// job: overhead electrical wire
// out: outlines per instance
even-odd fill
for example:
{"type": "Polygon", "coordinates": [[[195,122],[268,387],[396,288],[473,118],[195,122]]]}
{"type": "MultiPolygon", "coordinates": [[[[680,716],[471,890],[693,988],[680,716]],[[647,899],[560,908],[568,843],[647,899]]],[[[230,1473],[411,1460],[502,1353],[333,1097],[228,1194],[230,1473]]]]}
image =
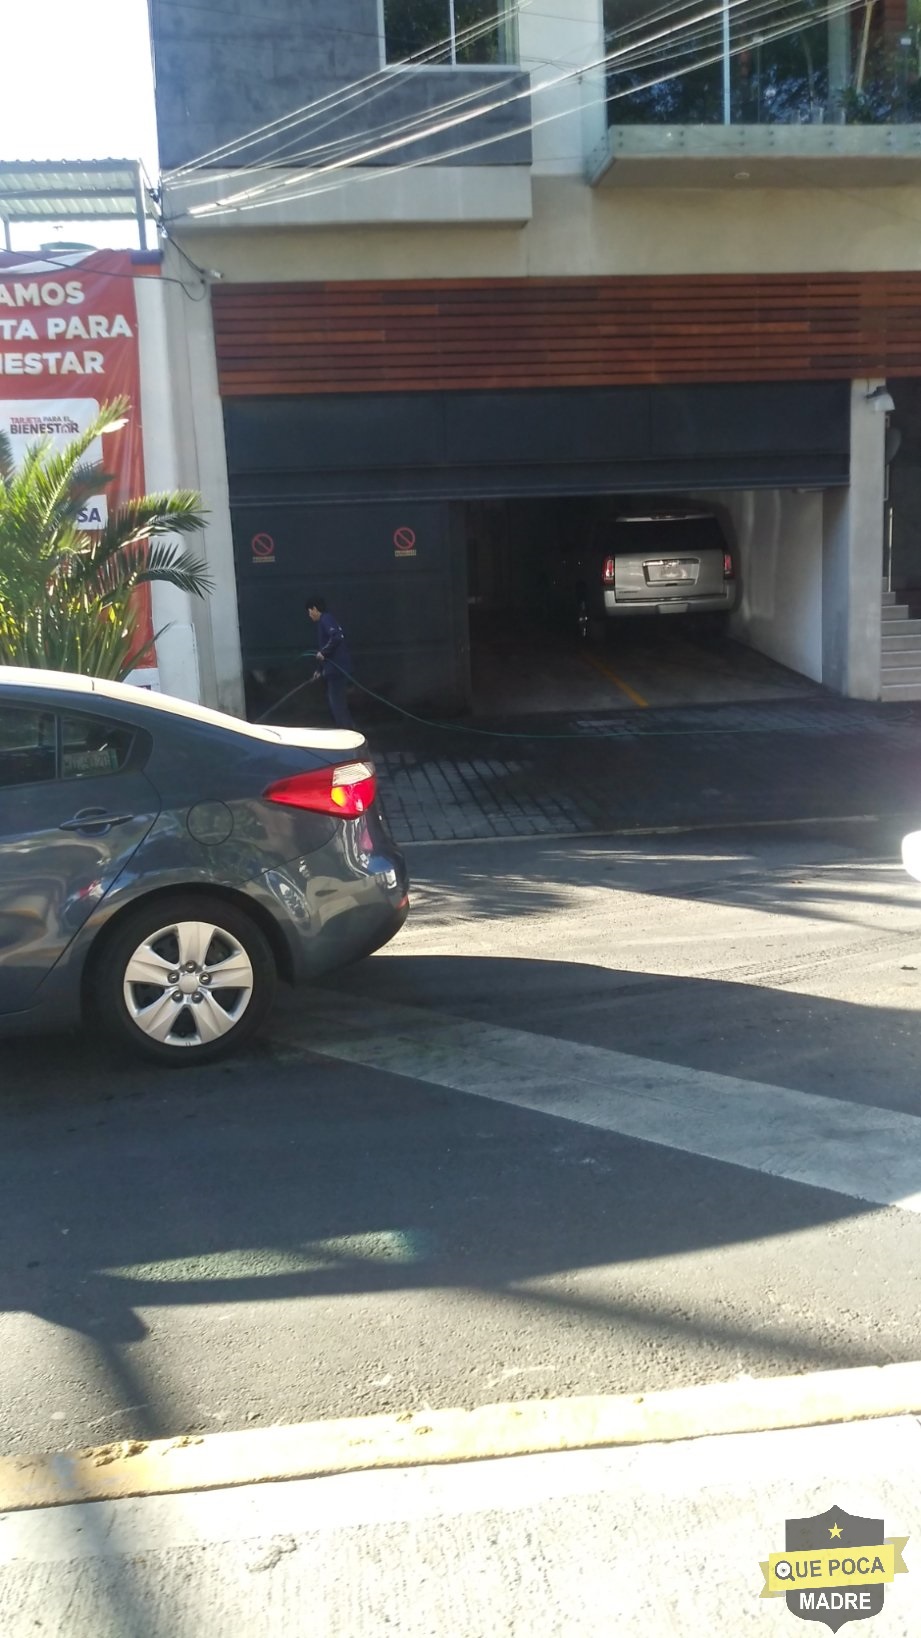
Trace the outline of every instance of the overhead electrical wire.
{"type": "MultiPolygon", "coordinates": [[[[532,87],[531,83],[497,102],[483,101],[479,93],[474,95],[474,108],[432,124],[440,109],[431,109],[409,121],[399,122],[388,143],[379,143],[367,154],[352,152],[318,169],[322,171],[356,165],[404,145],[406,140],[425,140],[444,131],[540,93],[544,93],[594,70],[636,55],[638,47],[626,45],[587,63],[577,63],[564,73],[532,87]]],[[[669,40],[673,42],[675,34],[687,29],[698,30],[701,22],[711,18],[722,18],[726,7],[746,6],[760,15],[765,11],[775,13],[786,6],[800,4],[802,0],[718,0],[701,13],[699,0],[678,0],[678,4],[663,7],[655,16],[658,23],[679,16],[693,6],[693,15],[682,22],[645,36],[638,46],[644,52],[652,45],[669,40]]],[[[190,214],[206,213],[213,216],[224,206],[238,206],[247,199],[256,197],[264,189],[285,188],[302,180],[298,177],[271,180],[230,195],[227,199],[192,208],[190,214]]],[[[182,173],[172,172],[169,179],[174,180],[182,173]]],[[[451,112],[451,104],[445,104],[442,111],[451,112]]],[[[270,155],[262,165],[272,162],[270,155]]],[[[250,137],[241,140],[247,146],[250,137]]]]}
{"type": "MultiPolygon", "coordinates": [[[[286,161],[289,165],[310,163],[319,167],[322,161],[343,157],[351,159],[350,153],[357,141],[391,136],[408,138],[418,132],[423,139],[430,133],[433,118],[476,102],[478,114],[483,112],[483,95],[493,95],[521,77],[519,62],[508,76],[485,92],[482,85],[465,95],[420,111],[417,115],[388,122],[305,148],[295,148],[296,138],[264,155],[253,167],[262,169],[286,161]]],[[[182,176],[184,190],[196,185],[213,184],[217,180],[240,178],[240,170],[236,169],[219,173],[211,171],[197,177],[182,176]]],[[[664,48],[661,44],[645,54],[642,41],[626,66],[634,70],[661,59],[664,48]]],[[[701,36],[695,31],[694,38],[679,47],[669,35],[668,51],[671,58],[686,56],[699,49],[701,36]]],[[[786,6],[801,4],[803,0],[759,0],[755,15],[775,13],[786,6]]],[[[569,64],[567,77],[581,75],[586,71],[581,64],[569,64]]],[[[392,87],[391,81],[373,95],[380,96],[392,87]]],[[[317,129],[346,117],[343,112],[317,129]]],[[[535,95],[542,89],[541,84],[531,88],[535,95]]],[[[178,173],[169,175],[173,181],[178,173]]]]}
{"type": "MultiPolygon", "coordinates": [[[[266,141],[272,133],[279,137],[293,127],[349,104],[360,98],[365,100],[392,87],[396,74],[406,67],[440,66],[439,59],[451,51],[452,43],[467,46],[494,29],[504,14],[500,12],[435,43],[424,51],[383,66],[372,73],[333,91],[292,112],[253,130],[230,142],[219,146],[167,173],[168,180],[174,181],[185,177],[189,172],[213,165],[266,141]]],[[[520,0],[515,11],[527,8],[532,0],[520,0]]]]}
{"type": "MultiPolygon", "coordinates": [[[[369,75],[314,100],[289,114],[267,123],[168,172],[169,179],[173,180],[239,152],[263,140],[272,132],[279,133],[296,125],[315,119],[318,114],[355,99],[376,83],[382,81],[384,90],[392,87],[396,75],[407,67],[440,66],[439,59],[449,52],[452,42],[466,46],[482,35],[492,32],[511,15],[517,16],[526,10],[535,17],[568,21],[562,14],[537,10],[533,0],[516,0],[513,5],[501,5],[499,10],[467,28],[445,37],[422,51],[385,64],[369,75]]],[[[680,13],[701,0],[669,0],[644,19],[626,26],[620,31],[625,37],[666,16],[680,13]]],[[[358,31],[337,28],[336,32],[352,34],[358,31]]],[[[552,62],[551,66],[568,66],[564,63],[552,62]]],[[[520,63],[505,65],[514,70],[520,63]]],[[[373,37],[381,39],[379,30],[373,37]]],[[[541,58],[544,65],[551,60],[541,58]]]]}
{"type": "MultiPolygon", "coordinates": [[[[668,60],[691,52],[675,49],[675,35],[692,28],[696,36],[691,49],[700,45],[701,24],[710,20],[714,41],[713,24],[723,16],[723,3],[702,11],[698,8],[684,24],[646,37],[635,46],[620,47],[549,81],[491,103],[480,103],[474,111],[432,123],[431,110],[420,131],[417,118],[408,122],[388,140],[367,150],[340,156],[314,169],[310,178],[287,175],[265,181],[188,212],[198,220],[270,206],[282,198],[294,201],[319,195],[351,183],[376,180],[460,156],[528,132],[572,114],[572,109],[559,110],[516,127],[491,132],[487,137],[427,156],[419,156],[397,165],[358,171],[355,167],[415,141],[425,140],[527,97],[559,88],[584,74],[606,68],[633,70],[663,59],[668,41],[668,60]],[[334,180],[322,181],[333,172],[334,180]]],[[[768,30],[759,29],[759,43],[766,46],[803,28],[802,0],[732,0],[728,2],[737,9],[746,5],[745,19],[760,22],[765,16],[774,18],[798,5],[796,17],[768,30]]],[[[722,44],[710,55],[696,56],[690,65],[587,101],[584,108],[608,104],[725,60],[722,44]]],[[[865,0],[838,0],[823,11],[823,20],[857,9],[865,0]]],[[[753,41],[748,37],[729,49],[731,58],[751,49],[753,41]]],[[[688,10],[688,0],[681,6],[664,9],[660,17],[688,10]]]]}
{"type": "MultiPolygon", "coordinates": [[[[287,154],[287,163],[302,165],[311,162],[319,168],[325,158],[343,157],[355,163],[348,151],[360,140],[389,136],[409,138],[419,130],[424,138],[431,134],[431,119],[437,114],[447,113],[472,100],[479,101],[478,114],[483,112],[483,87],[465,97],[424,111],[407,119],[364,129],[326,143],[290,151],[292,145],[288,144],[262,161],[263,166],[277,164],[283,152],[287,154]]],[[[706,37],[695,27],[694,34],[686,43],[678,45],[671,34],[666,43],[656,43],[646,52],[641,42],[633,56],[618,65],[621,72],[637,70],[664,60],[672,61],[699,51],[711,38],[715,45],[721,35],[721,21],[714,18],[706,37]]],[[[760,0],[752,16],[773,15],[786,8],[801,4],[803,0],[760,0]]],[[[563,83],[564,78],[577,77],[588,71],[580,65],[569,70],[569,74],[552,84],[563,83]]],[[[540,83],[518,94],[522,97],[539,94],[547,86],[540,83]]],[[[265,185],[271,187],[276,183],[268,180],[265,185]]],[[[239,176],[238,171],[224,174],[239,176]]],[[[691,68],[700,66],[699,59],[691,68]]]]}
{"type": "MultiPolygon", "coordinates": [[[[438,58],[450,50],[451,36],[435,43],[426,51],[383,66],[376,72],[328,94],[166,173],[167,181],[190,181],[190,175],[207,167],[208,175],[196,180],[211,181],[222,175],[235,176],[243,166],[238,164],[222,173],[215,172],[214,163],[239,155],[269,138],[270,133],[281,134],[355,100],[360,95],[371,101],[392,88],[398,75],[407,67],[438,66],[438,58]],[[368,95],[369,87],[379,87],[368,95]]],[[[640,19],[617,30],[620,41],[669,19],[685,19],[652,39],[668,41],[681,29],[696,29],[703,18],[723,18],[723,1],[702,11],[703,0],[669,0],[640,19]]],[[[473,38],[492,31],[513,9],[515,16],[526,10],[533,16],[551,18],[560,14],[532,10],[533,0],[519,0],[515,7],[502,9],[455,35],[456,44],[468,45],[473,38]]],[[[589,65],[579,62],[525,58],[507,66],[513,78],[526,62],[560,67],[575,75],[582,74],[589,65]]],[[[804,0],[728,0],[729,9],[742,5],[772,12],[789,5],[802,5],[804,0]]],[[[484,94],[482,85],[469,94],[423,112],[428,117],[484,94]]],[[[623,55],[646,48],[646,38],[634,46],[622,46],[623,55]]],[[[258,165],[271,164],[281,149],[259,157],[258,165]]],[[[344,112],[316,127],[320,129],[344,116],[344,112]]]]}

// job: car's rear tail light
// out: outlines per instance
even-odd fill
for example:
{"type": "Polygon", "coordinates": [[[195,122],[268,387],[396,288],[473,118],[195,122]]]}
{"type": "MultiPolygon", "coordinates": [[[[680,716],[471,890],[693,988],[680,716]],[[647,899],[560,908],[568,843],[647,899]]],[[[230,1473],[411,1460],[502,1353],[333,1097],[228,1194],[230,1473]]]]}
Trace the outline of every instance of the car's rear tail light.
{"type": "Polygon", "coordinates": [[[609,584],[614,582],[615,578],[615,560],[613,556],[606,558],[604,562],[603,577],[604,582],[609,584]]]}
{"type": "Polygon", "coordinates": [[[731,578],[733,574],[733,569],[732,558],[730,552],[726,551],[723,556],[723,573],[725,579],[731,578]]]}
{"type": "Polygon", "coordinates": [[[377,784],[373,763],[355,762],[302,773],[274,783],[264,793],[265,799],[275,803],[345,818],[355,818],[366,812],[376,800],[377,784]]]}

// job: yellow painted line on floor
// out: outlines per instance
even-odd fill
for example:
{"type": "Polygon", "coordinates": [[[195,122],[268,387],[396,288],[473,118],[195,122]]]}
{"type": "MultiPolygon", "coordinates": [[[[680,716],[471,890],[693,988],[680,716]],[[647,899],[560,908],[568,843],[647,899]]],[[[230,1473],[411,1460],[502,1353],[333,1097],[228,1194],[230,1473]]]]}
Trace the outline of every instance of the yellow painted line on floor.
{"type": "Polygon", "coordinates": [[[649,708],[649,702],[644,698],[626,682],[603,661],[593,654],[584,651],[582,657],[586,663],[609,680],[635,704],[641,708],[649,708]]]}
{"type": "Polygon", "coordinates": [[[0,1459],[0,1514],[99,1500],[194,1492],[354,1472],[447,1464],[536,1454],[670,1442],[722,1435],[774,1431],[921,1413],[921,1361],[777,1378],[749,1379],[637,1395],[601,1396],[489,1405],[470,1410],[419,1411],[151,1442],[122,1442],[83,1451],[0,1459]]]}

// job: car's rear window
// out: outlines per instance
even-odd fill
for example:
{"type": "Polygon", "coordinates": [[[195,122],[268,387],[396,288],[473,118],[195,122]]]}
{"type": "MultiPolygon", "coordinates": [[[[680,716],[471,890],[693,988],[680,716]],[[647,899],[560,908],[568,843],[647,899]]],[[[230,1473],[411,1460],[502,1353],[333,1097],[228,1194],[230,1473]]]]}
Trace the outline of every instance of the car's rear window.
{"type": "Polygon", "coordinates": [[[83,778],[118,772],[127,765],[136,737],[132,729],[99,718],[63,715],[61,721],[59,777],[65,779],[83,778]]]}
{"type": "Polygon", "coordinates": [[[631,520],[620,519],[604,528],[599,535],[598,544],[605,544],[612,553],[631,551],[650,553],[670,557],[677,557],[710,549],[722,552],[725,547],[724,537],[716,519],[712,517],[631,520]]]}
{"type": "Polygon", "coordinates": [[[71,780],[120,772],[128,763],[139,737],[133,729],[98,717],[63,714],[27,707],[0,705],[0,787],[39,783],[59,779],[71,780]]]}
{"type": "Polygon", "coordinates": [[[53,712],[36,709],[0,706],[0,788],[40,782],[54,779],[56,770],[56,720],[53,712]]]}

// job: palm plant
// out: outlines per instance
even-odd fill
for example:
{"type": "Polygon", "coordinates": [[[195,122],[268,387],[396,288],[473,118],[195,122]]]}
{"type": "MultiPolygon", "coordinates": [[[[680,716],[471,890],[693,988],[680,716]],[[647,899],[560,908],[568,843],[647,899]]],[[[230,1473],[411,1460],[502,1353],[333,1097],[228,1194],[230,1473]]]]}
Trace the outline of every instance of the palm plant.
{"type": "Polygon", "coordinates": [[[140,641],[138,586],[153,581],[165,582],[200,597],[213,588],[205,564],[169,537],[199,530],[205,525],[199,496],[189,491],[145,495],[110,510],[106,527],[90,532],[78,520],[88,500],[105,492],[114,479],[101,464],[85,459],[95,439],[125,419],[128,401],[121,398],[103,406],[93,423],[60,453],[46,439],[31,446],[17,470],[8,438],[0,433],[0,664],[73,671],[119,681],[150,652],[159,632],[147,643],[140,641]]]}

